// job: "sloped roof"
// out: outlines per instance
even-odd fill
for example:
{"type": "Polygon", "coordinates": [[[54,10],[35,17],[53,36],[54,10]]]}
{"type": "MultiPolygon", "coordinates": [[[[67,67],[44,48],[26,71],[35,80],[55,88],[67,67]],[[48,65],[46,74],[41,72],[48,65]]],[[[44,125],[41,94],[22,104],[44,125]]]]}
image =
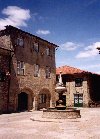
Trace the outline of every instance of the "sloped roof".
{"type": "Polygon", "coordinates": [[[59,47],[59,46],[46,40],[32,34],[22,30],[16,27],[9,25],[8,26],[7,24],[6,29],[11,29],[9,30],[13,29],[18,31],[22,31],[21,32],[29,35],[30,36],[36,37],[38,39],[46,42],[52,45],[53,45],[53,47],[57,48],[55,47],[59,47]]]}
{"type": "MultiPolygon", "coordinates": [[[[77,74],[80,73],[78,74],[83,73],[94,74],[96,73],[93,73],[86,71],[76,68],[68,66],[64,66],[56,68],[56,74],[59,74],[61,71],[63,76],[63,74],[77,74]]],[[[99,75],[99,74],[98,73],[98,75],[99,75]]]]}

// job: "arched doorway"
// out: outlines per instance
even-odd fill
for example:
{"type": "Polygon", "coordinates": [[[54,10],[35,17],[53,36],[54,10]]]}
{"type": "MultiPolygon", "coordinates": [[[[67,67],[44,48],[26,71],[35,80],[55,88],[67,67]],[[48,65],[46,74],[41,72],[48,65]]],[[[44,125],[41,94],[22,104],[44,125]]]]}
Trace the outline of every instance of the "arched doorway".
{"type": "Polygon", "coordinates": [[[24,92],[20,92],[22,93],[18,94],[18,111],[23,111],[28,110],[28,94],[24,92]]]}

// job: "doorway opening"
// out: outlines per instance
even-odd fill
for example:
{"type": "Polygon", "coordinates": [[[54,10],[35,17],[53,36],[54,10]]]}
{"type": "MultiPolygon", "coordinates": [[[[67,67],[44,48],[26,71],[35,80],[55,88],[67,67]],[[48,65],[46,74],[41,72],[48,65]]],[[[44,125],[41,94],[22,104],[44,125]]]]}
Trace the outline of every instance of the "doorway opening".
{"type": "Polygon", "coordinates": [[[24,111],[28,110],[28,94],[24,93],[26,92],[20,92],[22,93],[18,94],[18,111],[24,111]]]}

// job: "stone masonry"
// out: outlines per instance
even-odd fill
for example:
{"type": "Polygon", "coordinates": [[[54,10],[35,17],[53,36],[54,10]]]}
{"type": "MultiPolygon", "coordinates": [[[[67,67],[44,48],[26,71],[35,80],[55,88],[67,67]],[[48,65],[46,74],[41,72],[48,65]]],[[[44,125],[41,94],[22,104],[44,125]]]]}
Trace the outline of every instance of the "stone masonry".
{"type": "Polygon", "coordinates": [[[63,98],[62,98],[64,102],[64,106],[65,105],[68,107],[100,107],[100,76],[99,74],[97,74],[86,71],[81,70],[73,67],[67,66],[64,66],[57,68],[56,71],[57,76],[56,79],[58,82],[59,73],[62,72],[62,80],[65,86],[67,91],[63,93],[63,98]]]}
{"type": "MultiPolygon", "coordinates": [[[[54,44],[40,38],[31,34],[11,26],[7,26],[5,30],[0,31],[0,43],[2,42],[4,46],[4,48],[8,47],[12,52],[10,55],[11,59],[10,64],[10,71],[9,69],[10,75],[10,83],[8,88],[9,90],[9,102],[7,105],[4,103],[4,105],[6,106],[1,106],[3,103],[1,104],[0,102],[0,109],[1,112],[6,111],[6,107],[8,107],[9,112],[16,111],[18,110],[18,107],[23,107],[20,105],[27,105],[25,109],[30,110],[37,110],[43,108],[47,108],[51,106],[55,106],[55,89],[56,77],[55,58],[55,50],[58,46],[54,44]],[[18,75],[18,61],[24,62],[24,75],[18,75]],[[34,67],[35,63],[39,65],[39,75],[38,77],[34,77],[34,67]],[[50,77],[46,79],[46,67],[50,67],[50,77]],[[36,43],[40,46],[38,51],[37,53],[33,47],[34,43],[36,43]],[[23,40],[23,46],[21,46],[17,43],[18,39],[19,38],[23,40]],[[39,95],[43,95],[41,94],[45,94],[45,98],[44,102],[41,102],[40,97],[39,95]],[[50,52],[49,51],[50,55],[46,55],[46,49],[49,48],[50,52]],[[24,94],[21,96],[25,99],[23,100],[20,95],[23,91],[24,94]],[[19,105],[19,100],[21,100],[21,101],[19,105]],[[26,104],[24,104],[24,100],[26,104]]],[[[4,92],[1,88],[1,85],[0,87],[0,99],[5,102],[8,100],[3,100],[1,96],[4,92]]],[[[7,80],[2,83],[2,85],[6,84],[7,80]]],[[[6,63],[8,59],[9,60],[7,57],[4,63],[6,63]]],[[[6,94],[4,95],[5,99],[7,99],[6,94]]]]}
{"type": "Polygon", "coordinates": [[[0,48],[0,114],[2,111],[3,113],[7,112],[8,108],[8,101],[9,89],[8,91],[9,87],[8,88],[9,85],[9,79],[7,75],[6,77],[6,74],[9,70],[9,57],[10,59],[9,52],[6,50],[4,50],[0,48]],[[3,74],[3,78],[1,75],[1,74],[3,74]]]}
{"type": "Polygon", "coordinates": [[[71,107],[75,106],[74,105],[74,100],[75,102],[74,98],[74,94],[82,94],[83,96],[83,106],[86,107],[88,106],[89,98],[90,100],[89,95],[89,91],[88,80],[87,76],[86,78],[84,74],[84,76],[76,74],[78,75],[75,76],[74,74],[73,77],[69,77],[70,81],[68,82],[66,82],[67,93],[66,100],[66,106],[71,107]],[[82,86],[78,87],[75,87],[75,78],[82,78],[83,80],[82,86]]]}

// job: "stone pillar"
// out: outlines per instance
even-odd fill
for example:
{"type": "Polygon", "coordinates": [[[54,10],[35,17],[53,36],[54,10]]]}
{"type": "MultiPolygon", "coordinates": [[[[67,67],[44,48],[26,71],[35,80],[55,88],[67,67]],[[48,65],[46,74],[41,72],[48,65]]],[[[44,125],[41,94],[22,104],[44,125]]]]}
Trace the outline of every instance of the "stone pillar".
{"type": "Polygon", "coordinates": [[[52,100],[50,98],[50,107],[52,107],[52,100]]]}
{"type": "Polygon", "coordinates": [[[52,107],[55,107],[56,105],[56,103],[54,102],[52,102],[52,107]]]}
{"type": "Polygon", "coordinates": [[[38,110],[38,100],[36,96],[34,102],[35,110],[38,110]]]}
{"type": "Polygon", "coordinates": [[[32,101],[33,105],[33,106],[32,110],[35,110],[35,96],[32,101]]]}
{"type": "Polygon", "coordinates": [[[66,82],[66,86],[67,90],[66,95],[66,106],[69,107],[70,107],[71,103],[70,96],[70,82],[66,82]]]}

